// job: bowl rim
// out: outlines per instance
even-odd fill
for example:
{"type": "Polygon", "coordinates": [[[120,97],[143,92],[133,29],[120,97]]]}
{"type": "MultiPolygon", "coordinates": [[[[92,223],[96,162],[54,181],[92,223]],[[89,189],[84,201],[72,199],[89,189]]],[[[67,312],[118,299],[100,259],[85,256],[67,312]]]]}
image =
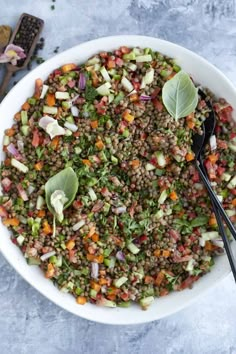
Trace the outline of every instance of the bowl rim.
{"type": "MultiPolygon", "coordinates": [[[[40,69],[46,68],[55,62],[55,63],[64,57],[70,56],[70,53],[76,50],[81,51],[85,47],[97,48],[93,52],[95,55],[98,51],[98,44],[110,43],[110,48],[114,48],[117,44],[112,44],[120,41],[124,45],[128,42],[135,42],[140,40],[141,43],[147,42],[148,47],[150,41],[154,41],[158,44],[170,47],[177,51],[180,50],[187,54],[186,55],[196,59],[199,63],[203,63],[212,69],[226,83],[236,98],[236,89],[229,79],[217,68],[212,64],[202,57],[188,49],[174,43],[161,39],[149,36],[135,35],[119,35],[117,36],[107,36],[87,41],[72,47],[54,56],[38,66],[22,78],[8,93],[0,104],[0,114],[2,109],[11,96],[14,97],[15,92],[22,86],[40,69]]],[[[134,318],[129,317],[129,313],[128,309],[124,309],[127,311],[127,315],[124,315],[124,319],[117,320],[111,316],[98,317],[94,318],[94,313],[81,313],[75,312],[69,305],[61,303],[60,296],[56,297],[46,293],[39,284],[33,284],[32,277],[27,274],[21,269],[17,268],[17,262],[9,256],[7,252],[1,250],[1,253],[11,266],[32,286],[43,295],[60,307],[76,315],[89,320],[99,322],[105,324],[119,325],[132,324],[138,324],[145,323],[168,316],[177,312],[188,306],[213,287],[218,283],[216,282],[207,286],[191,298],[190,297],[173,309],[166,310],[164,314],[160,315],[154,315],[144,318],[141,316],[134,318]]],[[[216,280],[219,281],[227,277],[230,272],[230,267],[229,269],[216,280]]],[[[56,63],[54,69],[50,69],[50,72],[58,67],[56,63]]],[[[6,228],[6,233],[10,234],[6,228]]],[[[168,295],[169,298],[172,295],[168,295]]],[[[142,311],[139,308],[138,311],[142,311]]]]}

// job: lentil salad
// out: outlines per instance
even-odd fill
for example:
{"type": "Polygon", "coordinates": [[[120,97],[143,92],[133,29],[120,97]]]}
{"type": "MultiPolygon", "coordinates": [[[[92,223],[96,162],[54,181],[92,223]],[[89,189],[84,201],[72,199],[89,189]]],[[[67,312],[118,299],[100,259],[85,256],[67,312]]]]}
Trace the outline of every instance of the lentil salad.
{"type": "MultiPolygon", "coordinates": [[[[194,155],[191,150],[191,137],[195,130],[201,130],[202,119],[207,118],[208,109],[204,101],[199,100],[195,113],[176,121],[167,112],[162,102],[162,86],[180,70],[172,59],[146,49],[122,47],[113,53],[100,53],[89,60],[82,66],[68,64],[54,71],[45,82],[37,80],[35,93],[15,116],[15,124],[5,133],[4,146],[6,157],[1,169],[3,192],[1,199],[1,214],[4,224],[12,230],[12,241],[20,247],[29,264],[39,264],[47,278],[51,278],[61,290],[75,295],[79,304],[90,302],[106,306],[129,306],[131,301],[139,302],[145,310],[156,297],[166,295],[172,290],[181,290],[190,286],[210,269],[214,262],[214,256],[224,251],[208,199],[193,164],[194,155]],[[75,200],[65,211],[62,223],[57,223],[55,237],[53,233],[53,217],[45,201],[45,185],[55,174],[72,167],[78,179],[79,185],[75,200]],[[47,130],[47,122],[42,123],[42,117],[54,119],[64,131],[62,135],[54,135],[55,131],[47,130]]],[[[208,146],[206,164],[211,181],[233,221],[235,217],[235,126],[231,117],[232,109],[225,101],[212,98],[218,120],[214,141],[208,146]]]]}

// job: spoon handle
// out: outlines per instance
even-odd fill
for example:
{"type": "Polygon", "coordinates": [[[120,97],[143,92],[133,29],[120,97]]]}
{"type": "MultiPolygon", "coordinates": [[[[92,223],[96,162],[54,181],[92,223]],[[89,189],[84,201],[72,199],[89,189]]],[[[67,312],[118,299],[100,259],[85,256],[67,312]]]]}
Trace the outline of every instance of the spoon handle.
{"type": "MultiPolygon", "coordinates": [[[[229,261],[230,265],[234,278],[234,279],[236,283],[236,261],[232,251],[232,249],[230,245],[230,242],[226,234],[224,225],[222,221],[221,216],[218,209],[213,201],[211,199],[213,210],[215,215],[219,230],[220,235],[223,241],[225,250],[229,261]]],[[[200,166],[206,177],[207,179],[207,173],[205,169],[201,159],[199,160],[200,166]]]]}
{"type": "Polygon", "coordinates": [[[0,96],[4,95],[6,89],[9,83],[13,73],[12,71],[7,70],[6,72],[3,80],[0,87],[0,96]]]}
{"type": "Polygon", "coordinates": [[[215,205],[218,209],[221,215],[229,229],[231,233],[235,240],[236,240],[236,231],[232,223],[221,204],[215,193],[212,188],[208,179],[205,175],[200,166],[200,163],[197,159],[196,163],[196,167],[205,186],[209,194],[209,196],[214,203],[215,205]]]}

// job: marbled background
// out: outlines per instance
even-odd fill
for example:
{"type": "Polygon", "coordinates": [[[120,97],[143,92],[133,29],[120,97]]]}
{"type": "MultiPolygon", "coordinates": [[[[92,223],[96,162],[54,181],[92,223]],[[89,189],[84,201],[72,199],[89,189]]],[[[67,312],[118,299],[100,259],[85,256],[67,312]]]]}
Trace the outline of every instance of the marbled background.
{"type": "MultiPolygon", "coordinates": [[[[232,275],[219,284],[195,304],[181,312],[165,319],[144,325],[122,327],[101,325],[78,318],[62,310],[47,300],[27,284],[6,262],[0,254],[0,354],[7,354],[63,354],[94,354],[128,354],[160,354],[214,354],[236,354],[236,289],[232,275]]],[[[59,46],[61,51],[84,41],[103,36],[118,34],[141,34],[159,37],[178,43],[194,51],[208,59],[218,67],[236,84],[236,4],[234,0],[96,0],[58,0],[54,3],[51,0],[0,0],[0,24],[15,25],[19,16],[23,12],[31,13],[45,20],[44,36],[46,41],[41,55],[46,59],[51,57],[55,48],[59,46]],[[55,10],[50,9],[55,4],[55,10]]],[[[18,79],[26,73],[24,72],[11,81],[18,79]]],[[[0,78],[3,71],[0,67],[0,78]]]]}

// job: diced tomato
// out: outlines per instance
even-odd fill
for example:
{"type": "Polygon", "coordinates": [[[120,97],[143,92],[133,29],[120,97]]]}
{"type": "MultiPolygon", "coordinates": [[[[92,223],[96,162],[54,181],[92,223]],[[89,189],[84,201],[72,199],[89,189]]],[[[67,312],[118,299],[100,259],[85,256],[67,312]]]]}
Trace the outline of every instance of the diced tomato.
{"type": "Polygon", "coordinates": [[[58,69],[57,69],[55,70],[54,70],[53,74],[55,75],[53,76],[60,75],[62,74],[62,71],[58,69]]]}
{"type": "Polygon", "coordinates": [[[108,57],[108,53],[104,51],[105,52],[100,52],[99,54],[101,58],[107,58],[108,57]]]}
{"type": "Polygon", "coordinates": [[[148,239],[147,235],[141,235],[138,240],[139,240],[139,243],[143,243],[144,242],[148,239]]]}
{"type": "Polygon", "coordinates": [[[103,187],[101,190],[101,194],[104,196],[111,196],[112,194],[108,189],[107,187],[103,187]]]}
{"type": "Polygon", "coordinates": [[[120,47],[120,51],[124,54],[127,54],[131,52],[131,49],[125,46],[121,46],[123,47],[120,47]]]}
{"type": "Polygon", "coordinates": [[[236,137],[236,133],[231,133],[230,136],[230,140],[234,139],[236,137]]]}
{"type": "Polygon", "coordinates": [[[73,249],[71,250],[69,250],[69,261],[73,263],[76,263],[77,262],[76,253],[77,251],[73,249]]]}
{"type": "Polygon", "coordinates": [[[94,213],[98,212],[103,208],[104,204],[101,200],[98,200],[94,205],[92,209],[93,214],[94,213]]]}
{"type": "Polygon", "coordinates": [[[76,210],[82,207],[83,207],[83,203],[79,200],[75,200],[73,203],[73,206],[76,210]]]}
{"type": "Polygon", "coordinates": [[[200,181],[200,177],[198,172],[196,169],[192,177],[192,181],[195,183],[199,182],[200,181]]]}
{"type": "Polygon", "coordinates": [[[236,187],[235,189],[231,189],[230,192],[234,195],[236,195],[236,187]]]}
{"type": "Polygon", "coordinates": [[[229,122],[232,120],[232,113],[233,109],[230,105],[226,107],[219,111],[218,114],[220,121],[224,123],[229,122]]]}
{"type": "Polygon", "coordinates": [[[185,248],[183,245],[179,245],[181,246],[178,246],[178,251],[182,253],[184,252],[185,248]]]}
{"type": "Polygon", "coordinates": [[[34,147],[38,147],[40,143],[40,138],[39,134],[38,129],[36,129],[33,131],[33,135],[32,144],[34,147]]]}
{"type": "Polygon", "coordinates": [[[228,147],[228,143],[227,142],[223,140],[217,139],[217,146],[222,149],[227,149],[228,147]]]}
{"type": "Polygon", "coordinates": [[[184,280],[181,285],[180,288],[183,289],[190,287],[193,283],[199,279],[199,276],[190,276],[184,280]]]}
{"type": "Polygon", "coordinates": [[[221,126],[217,125],[216,125],[215,129],[215,133],[217,134],[221,134],[220,133],[222,129],[221,126]]]}
{"type": "Polygon", "coordinates": [[[226,169],[224,167],[218,166],[217,170],[217,174],[220,176],[224,173],[226,169]]]}
{"type": "Polygon", "coordinates": [[[120,67],[123,66],[124,62],[123,59],[119,58],[118,56],[115,60],[116,65],[120,67]]]}
{"type": "Polygon", "coordinates": [[[0,217],[8,217],[8,214],[6,210],[3,206],[0,206],[0,217]]]}
{"type": "Polygon", "coordinates": [[[127,301],[131,298],[130,297],[128,293],[122,293],[121,292],[120,297],[123,301],[127,301]]]}
{"type": "Polygon", "coordinates": [[[115,60],[109,58],[107,62],[107,67],[108,69],[112,69],[116,67],[116,63],[115,60]]]}
{"type": "Polygon", "coordinates": [[[121,57],[122,55],[122,54],[121,50],[115,50],[115,54],[117,57],[121,57]]]}
{"type": "Polygon", "coordinates": [[[151,95],[151,98],[154,99],[157,97],[161,90],[160,86],[159,88],[158,86],[153,92],[151,95]]]}
{"type": "Polygon", "coordinates": [[[142,140],[146,140],[147,136],[147,133],[142,132],[140,135],[140,139],[142,140]]]}
{"type": "Polygon", "coordinates": [[[179,241],[180,239],[180,235],[178,231],[177,230],[171,229],[169,232],[171,239],[175,242],[179,241]]]}
{"type": "Polygon", "coordinates": [[[139,91],[140,89],[140,83],[133,80],[132,83],[133,86],[136,91],[139,91]]]}
{"type": "Polygon", "coordinates": [[[6,177],[2,180],[2,184],[4,191],[8,192],[11,188],[12,182],[8,177],[6,177]]]}
{"type": "Polygon", "coordinates": [[[161,112],[163,109],[163,105],[159,100],[155,98],[156,99],[152,99],[154,100],[152,101],[154,106],[157,110],[157,111],[161,112]]]}

